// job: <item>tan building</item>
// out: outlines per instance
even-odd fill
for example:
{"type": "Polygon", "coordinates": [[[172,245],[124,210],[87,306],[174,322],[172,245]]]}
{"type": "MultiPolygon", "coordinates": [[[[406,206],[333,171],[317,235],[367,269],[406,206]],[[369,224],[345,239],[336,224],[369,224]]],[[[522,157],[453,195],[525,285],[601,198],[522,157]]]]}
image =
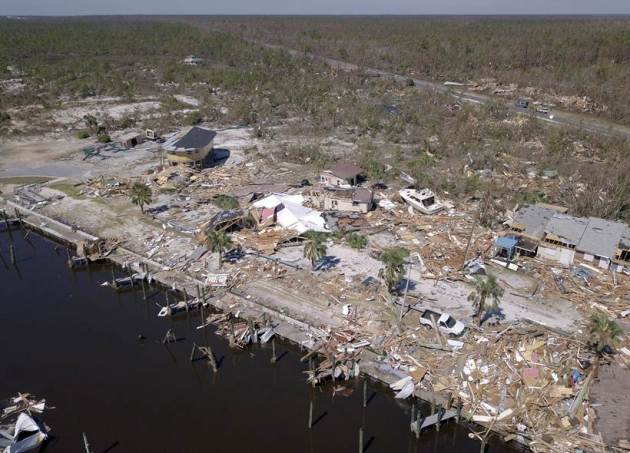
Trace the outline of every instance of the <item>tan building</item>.
{"type": "Polygon", "coordinates": [[[356,188],[358,189],[338,190],[320,190],[314,189],[303,193],[304,198],[317,209],[332,211],[337,211],[360,212],[366,213],[372,209],[373,205],[373,192],[364,188],[356,188]]]}
{"type": "Polygon", "coordinates": [[[205,159],[212,151],[214,139],[216,135],[216,131],[196,126],[189,128],[185,133],[176,135],[165,142],[162,147],[166,154],[166,158],[172,165],[183,164],[202,167],[205,159]]]}

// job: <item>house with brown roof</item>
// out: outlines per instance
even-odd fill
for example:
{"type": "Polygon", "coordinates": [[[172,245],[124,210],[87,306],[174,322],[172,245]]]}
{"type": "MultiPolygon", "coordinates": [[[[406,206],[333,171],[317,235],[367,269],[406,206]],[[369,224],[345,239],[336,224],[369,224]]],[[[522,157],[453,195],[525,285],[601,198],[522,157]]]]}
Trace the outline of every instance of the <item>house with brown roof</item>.
{"type": "Polygon", "coordinates": [[[355,164],[350,162],[337,162],[333,168],[323,171],[320,175],[320,182],[328,186],[335,187],[349,187],[357,185],[359,176],[363,173],[363,170],[355,164]]]}

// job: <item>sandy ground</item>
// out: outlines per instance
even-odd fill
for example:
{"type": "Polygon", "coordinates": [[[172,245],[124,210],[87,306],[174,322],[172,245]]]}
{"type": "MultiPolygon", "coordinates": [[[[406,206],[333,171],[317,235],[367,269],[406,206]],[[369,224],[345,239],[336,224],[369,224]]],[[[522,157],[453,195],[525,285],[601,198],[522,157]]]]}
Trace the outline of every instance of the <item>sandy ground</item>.
{"type": "Polygon", "coordinates": [[[618,364],[610,366],[601,367],[599,371],[599,378],[592,387],[590,392],[591,402],[602,407],[596,407],[597,417],[597,429],[601,431],[604,440],[611,445],[616,445],[620,439],[630,440],[630,370],[621,368],[618,364]]]}

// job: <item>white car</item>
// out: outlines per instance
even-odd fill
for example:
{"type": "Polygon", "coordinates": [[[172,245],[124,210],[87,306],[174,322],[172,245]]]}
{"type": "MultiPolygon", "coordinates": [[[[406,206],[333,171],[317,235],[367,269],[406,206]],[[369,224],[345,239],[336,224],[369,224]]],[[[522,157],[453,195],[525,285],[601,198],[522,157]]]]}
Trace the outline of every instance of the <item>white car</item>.
{"type": "Polygon", "coordinates": [[[421,314],[419,319],[421,324],[433,328],[433,323],[432,318],[434,319],[439,329],[449,334],[449,335],[458,336],[462,334],[466,326],[462,322],[458,321],[448,314],[435,312],[431,310],[426,310],[421,314]]]}

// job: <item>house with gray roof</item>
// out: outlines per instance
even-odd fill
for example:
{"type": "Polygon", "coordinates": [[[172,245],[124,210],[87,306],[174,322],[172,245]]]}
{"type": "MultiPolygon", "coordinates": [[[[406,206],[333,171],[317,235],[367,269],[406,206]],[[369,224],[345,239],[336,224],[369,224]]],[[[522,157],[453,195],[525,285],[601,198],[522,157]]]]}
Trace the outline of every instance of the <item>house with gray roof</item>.
{"type": "MultiPolygon", "coordinates": [[[[587,226],[579,242],[576,247],[576,251],[580,253],[579,257],[585,261],[594,262],[602,268],[609,268],[612,260],[620,258],[618,251],[624,243],[628,228],[625,224],[618,222],[592,217],[588,219],[587,226]]],[[[628,257],[630,262],[630,256],[628,257]]]]}
{"type": "Polygon", "coordinates": [[[170,138],[162,145],[162,149],[166,152],[166,157],[171,165],[184,164],[196,166],[202,166],[203,162],[213,149],[213,142],[216,135],[215,131],[202,127],[194,126],[170,138]]]}

